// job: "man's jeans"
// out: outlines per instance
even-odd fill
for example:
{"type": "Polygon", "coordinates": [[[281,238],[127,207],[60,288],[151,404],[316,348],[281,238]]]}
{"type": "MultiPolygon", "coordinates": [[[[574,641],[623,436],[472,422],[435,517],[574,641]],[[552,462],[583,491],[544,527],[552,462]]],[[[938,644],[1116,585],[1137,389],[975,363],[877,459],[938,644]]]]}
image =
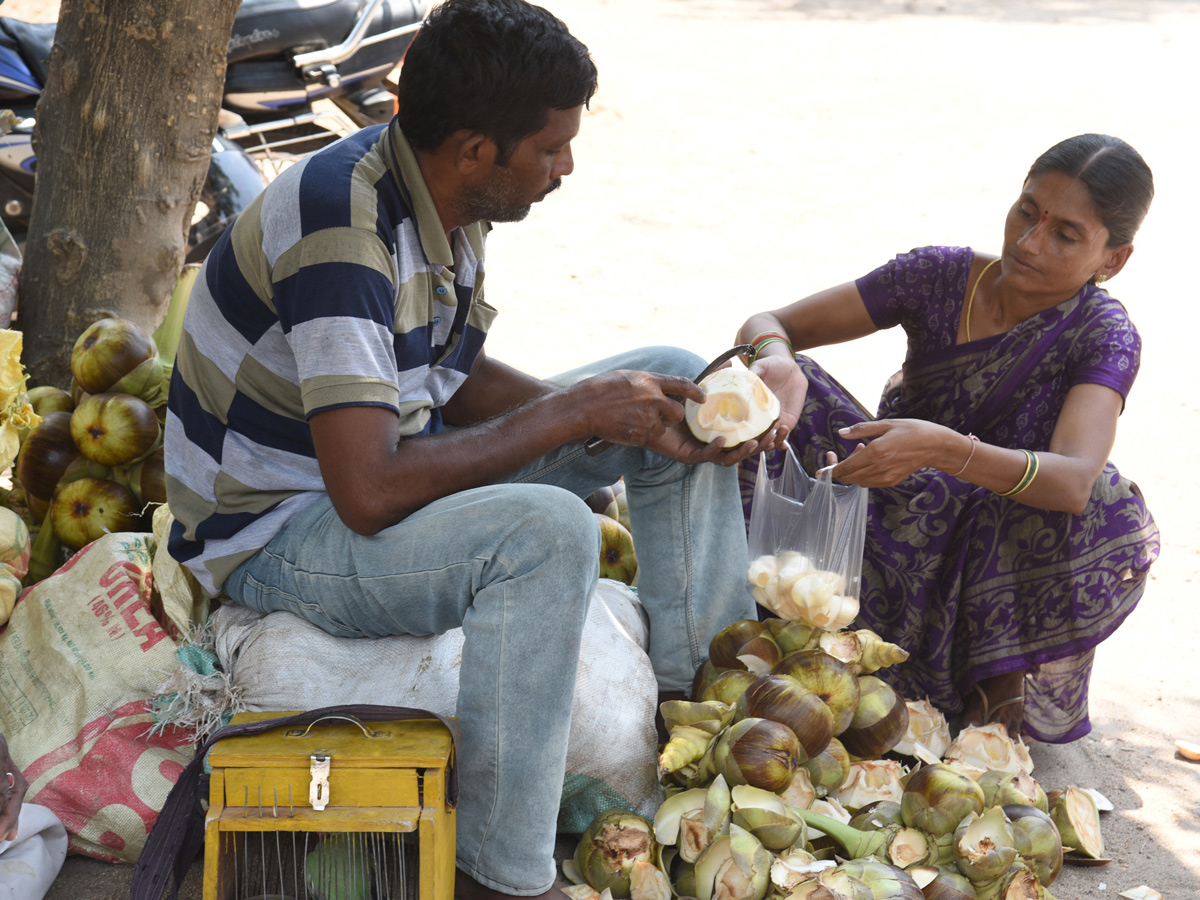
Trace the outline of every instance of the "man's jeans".
{"type": "MultiPolygon", "coordinates": [[[[640,573],[638,593],[651,621],[649,653],[662,690],[686,690],[714,632],[733,620],[755,617],[746,585],[746,539],[735,469],[709,464],[691,467],[636,448],[615,445],[593,458],[576,444],[562,447],[523,469],[508,483],[469,490],[440,499],[374,536],[357,535],[342,524],[327,496],[315,502],[229,579],[224,589],[235,601],[264,613],[287,609],[334,635],[354,637],[437,634],[462,626],[464,641],[457,711],[462,733],[456,865],[483,884],[510,894],[531,895],[546,891],[554,881],[553,853],[581,633],[599,570],[598,522],[581,498],[624,477],[640,573]]],[[[608,370],[626,368],[695,377],[706,361],[684,351],[660,347],[630,352],[558,377],[565,384],[608,370]]]]}

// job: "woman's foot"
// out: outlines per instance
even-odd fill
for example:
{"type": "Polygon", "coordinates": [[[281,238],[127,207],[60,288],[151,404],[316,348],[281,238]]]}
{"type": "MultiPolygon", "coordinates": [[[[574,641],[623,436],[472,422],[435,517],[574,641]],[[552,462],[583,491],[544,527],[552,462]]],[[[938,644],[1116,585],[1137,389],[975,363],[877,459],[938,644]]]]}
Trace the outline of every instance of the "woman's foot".
{"type": "MultiPolygon", "coordinates": [[[[456,870],[455,877],[454,896],[455,900],[516,900],[516,896],[493,889],[483,885],[470,876],[460,870],[456,870]]],[[[518,900],[570,900],[556,885],[543,893],[532,897],[523,897],[518,900]]]]}
{"type": "Polygon", "coordinates": [[[1024,672],[1020,671],[983,679],[975,685],[973,694],[968,697],[964,705],[963,722],[964,727],[999,723],[1004,725],[1010,737],[1016,740],[1021,735],[1024,713],[1024,672]]]}

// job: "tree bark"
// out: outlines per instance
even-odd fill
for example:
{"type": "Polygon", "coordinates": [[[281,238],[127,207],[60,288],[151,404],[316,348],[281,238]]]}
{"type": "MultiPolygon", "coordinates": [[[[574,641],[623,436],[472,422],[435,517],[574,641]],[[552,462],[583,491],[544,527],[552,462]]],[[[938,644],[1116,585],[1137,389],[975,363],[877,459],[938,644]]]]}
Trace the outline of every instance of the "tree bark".
{"type": "Polygon", "coordinates": [[[32,383],[70,386],[70,350],[80,332],[97,319],[118,315],[152,331],[161,320],[185,255],[186,232],[207,172],[223,92],[228,42],[240,0],[63,0],[49,66],[48,83],[38,105],[34,142],[38,169],[21,279],[17,326],[24,331],[24,359],[32,383]]]}

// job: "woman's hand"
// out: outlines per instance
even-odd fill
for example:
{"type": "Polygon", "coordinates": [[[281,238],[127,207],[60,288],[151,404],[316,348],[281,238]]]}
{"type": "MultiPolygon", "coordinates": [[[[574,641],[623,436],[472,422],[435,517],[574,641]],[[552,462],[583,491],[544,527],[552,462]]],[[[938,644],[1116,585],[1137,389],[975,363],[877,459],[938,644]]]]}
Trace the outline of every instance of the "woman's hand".
{"type": "Polygon", "coordinates": [[[17,836],[17,829],[19,814],[28,785],[22,773],[10,756],[5,737],[0,734],[0,840],[14,840],[17,836]]]}
{"type": "Polygon", "coordinates": [[[892,487],[919,469],[943,464],[948,444],[957,436],[953,431],[937,424],[915,419],[888,419],[860,423],[838,431],[843,438],[861,441],[848,457],[834,465],[831,475],[844,483],[862,485],[866,487],[892,487]]]}
{"type": "Polygon", "coordinates": [[[801,414],[806,396],[808,383],[794,359],[788,355],[763,355],[754,361],[749,370],[757,375],[780,401],[780,414],[774,426],[762,435],[759,442],[762,450],[782,449],[790,432],[796,425],[801,414]]]}

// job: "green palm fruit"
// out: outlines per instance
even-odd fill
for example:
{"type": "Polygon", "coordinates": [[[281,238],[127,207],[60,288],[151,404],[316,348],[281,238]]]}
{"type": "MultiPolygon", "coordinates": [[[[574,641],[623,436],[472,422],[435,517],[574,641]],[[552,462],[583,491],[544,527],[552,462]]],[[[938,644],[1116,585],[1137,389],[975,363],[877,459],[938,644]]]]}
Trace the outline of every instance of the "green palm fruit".
{"type": "Polygon", "coordinates": [[[657,855],[654,827],[646,818],[632,811],[621,809],[609,809],[598,814],[584,831],[575,852],[574,861],[580,876],[597,891],[608,889],[614,898],[629,898],[631,889],[630,881],[632,865],[639,860],[654,862],[657,855]]]}
{"type": "Polygon", "coordinates": [[[831,838],[844,849],[846,857],[852,859],[874,858],[900,867],[925,863],[931,858],[934,840],[917,829],[901,825],[889,824],[872,830],[862,830],[826,815],[809,810],[792,810],[811,828],[815,828],[831,838]]]}
{"type": "Polygon", "coordinates": [[[921,889],[925,900],[977,900],[975,888],[967,878],[957,871],[932,865],[914,867],[907,870],[921,889]]]}
{"type": "Polygon", "coordinates": [[[724,775],[730,785],[749,784],[774,792],[781,792],[788,787],[796,770],[805,759],[804,753],[794,733],[786,726],[769,720],[751,717],[736,722],[719,735],[711,747],[711,771],[724,775]]]}
{"type": "Polygon", "coordinates": [[[1010,804],[1019,804],[1033,806],[1048,813],[1048,804],[1046,793],[1032,776],[1023,772],[1014,773],[1000,770],[989,770],[977,780],[984,792],[986,806],[1002,806],[1010,804]]]}
{"type": "Polygon", "coordinates": [[[983,790],[972,778],[943,763],[921,766],[909,776],[901,800],[902,813],[905,824],[920,829],[936,836],[951,834],[968,813],[982,814],[984,807],[983,790]]]}
{"type": "Polygon", "coordinates": [[[1057,878],[1063,863],[1063,848],[1061,838],[1057,828],[1047,813],[1033,806],[1017,804],[1009,804],[1002,807],[1012,824],[1019,855],[1034,871],[1043,887],[1048,886],[1057,878]]]}
{"type": "Polygon", "coordinates": [[[736,785],[731,790],[731,822],[754,835],[768,850],[779,852],[798,844],[802,846],[806,840],[806,827],[802,819],[784,803],[778,794],[748,785],[736,785]]]}
{"type": "Polygon", "coordinates": [[[790,727],[804,749],[806,759],[823,751],[832,739],[834,722],[832,712],[825,702],[795,679],[785,675],[767,674],[749,684],[735,705],[735,714],[738,718],[755,717],[768,719],[790,727]]]}
{"type": "Polygon", "coordinates": [[[888,825],[902,825],[903,821],[900,803],[892,800],[877,800],[856,811],[850,821],[850,825],[861,830],[877,830],[888,825]]]}
{"type": "Polygon", "coordinates": [[[710,844],[695,864],[696,888],[696,900],[763,900],[770,886],[771,854],[754,836],[733,824],[729,832],[710,844]]]}
{"type": "Polygon", "coordinates": [[[709,654],[714,666],[725,669],[749,670],[758,675],[765,674],[779,661],[781,653],[767,625],[759,620],[746,619],[733,622],[720,630],[710,641],[709,654]]]}
{"type": "Polygon", "coordinates": [[[821,873],[817,880],[832,891],[835,897],[842,896],[858,898],[865,896],[867,900],[924,900],[921,890],[911,876],[897,867],[875,859],[851,859],[821,873]]]}
{"type": "Polygon", "coordinates": [[[872,630],[863,628],[856,631],[862,648],[861,657],[859,661],[859,669],[862,674],[870,674],[883,668],[906,661],[909,656],[908,652],[896,644],[884,640],[872,630]]]}
{"type": "Polygon", "coordinates": [[[803,763],[818,797],[822,797],[841,786],[849,775],[850,757],[841,741],[835,737],[829,743],[823,751],[803,763]]]}
{"type": "Polygon", "coordinates": [[[879,759],[904,738],[908,727],[908,707],[898,692],[883,680],[873,675],[859,676],[860,698],[850,724],[839,737],[850,753],[862,759],[871,760],[879,759]]]}
{"type": "Polygon", "coordinates": [[[1094,799],[1086,792],[1075,786],[1069,786],[1056,800],[1049,813],[1059,831],[1064,847],[1070,847],[1082,855],[1096,859],[1103,858],[1105,850],[1100,828],[1099,815],[1094,799]]]}
{"type": "Polygon", "coordinates": [[[668,700],[660,704],[660,712],[668,732],[676,727],[684,725],[700,728],[713,736],[731,722],[734,714],[732,706],[714,700],[697,702],[684,700],[668,700]]]}
{"type": "Polygon", "coordinates": [[[977,900],[1042,900],[1045,892],[1033,871],[1023,863],[1014,862],[1006,871],[996,878],[986,883],[975,885],[977,900]]]}
{"type": "Polygon", "coordinates": [[[784,654],[803,649],[810,649],[817,646],[820,637],[824,632],[812,625],[801,620],[785,620],[778,618],[771,618],[765,621],[780,650],[784,654]]]}
{"type": "Polygon", "coordinates": [[[326,836],[305,858],[305,882],[310,895],[321,900],[370,900],[375,873],[373,859],[364,841],[353,835],[345,834],[332,834],[326,836]]]}
{"type": "Polygon", "coordinates": [[[1002,809],[998,807],[990,807],[981,815],[970,813],[964,818],[955,831],[955,853],[957,868],[974,884],[985,883],[999,876],[1017,859],[1018,853],[1016,840],[1012,827],[1002,809]]]}
{"type": "Polygon", "coordinates": [[[679,725],[669,730],[669,737],[659,756],[657,772],[660,778],[671,773],[678,772],[686,766],[696,762],[702,758],[714,736],[704,729],[688,725],[679,725]]]}

